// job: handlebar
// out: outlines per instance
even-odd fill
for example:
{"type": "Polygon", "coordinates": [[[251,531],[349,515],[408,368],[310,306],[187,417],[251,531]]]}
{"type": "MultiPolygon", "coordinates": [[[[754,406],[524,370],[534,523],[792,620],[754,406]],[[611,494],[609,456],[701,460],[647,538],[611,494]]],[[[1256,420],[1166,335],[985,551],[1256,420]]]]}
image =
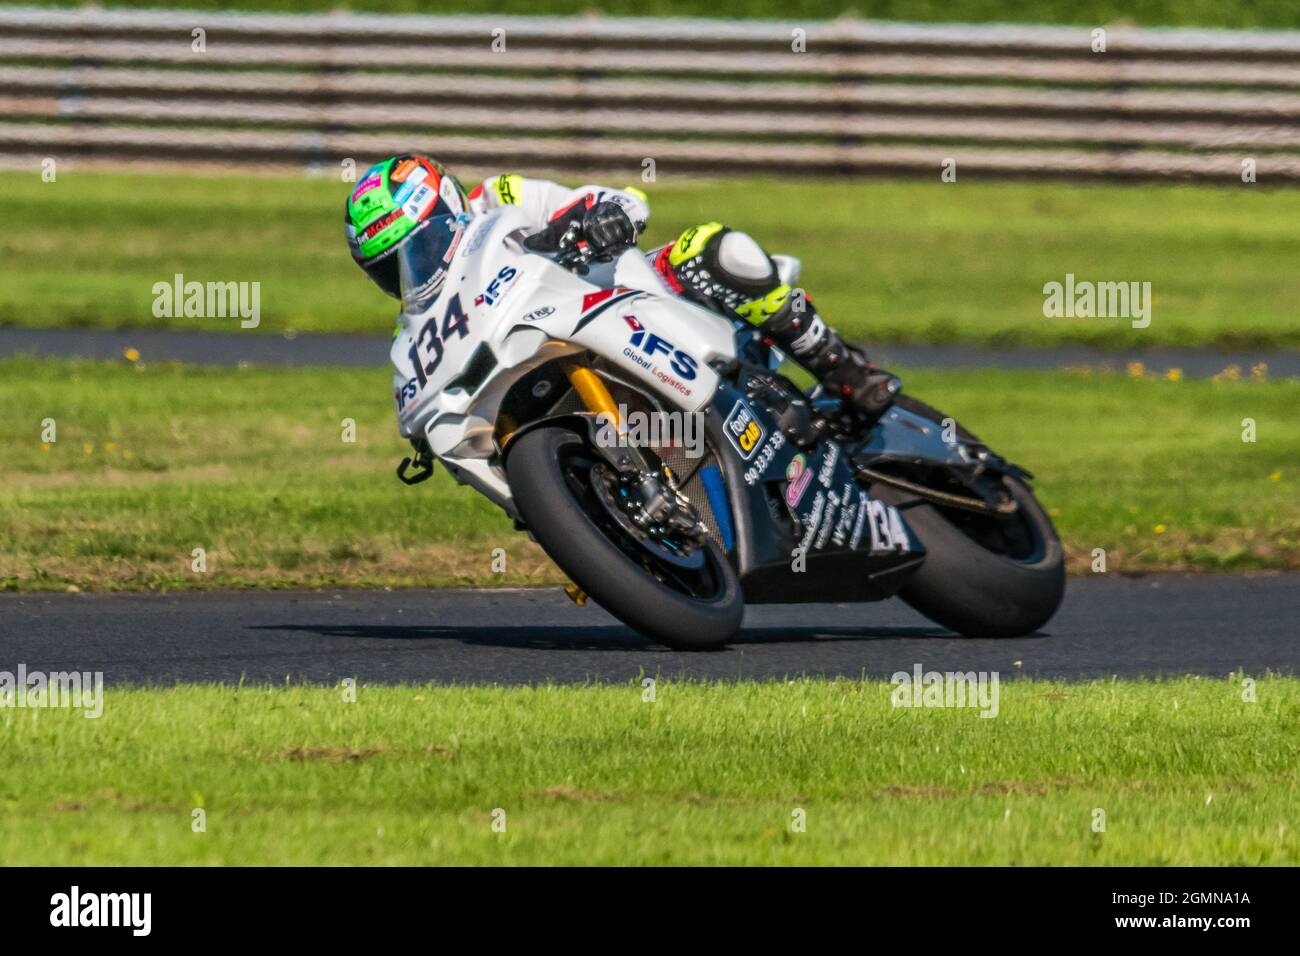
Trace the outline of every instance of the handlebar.
{"type": "Polygon", "coordinates": [[[528,237],[523,242],[524,247],[530,251],[548,256],[558,265],[579,275],[585,275],[591,262],[600,258],[593,251],[590,246],[582,237],[582,223],[573,222],[554,246],[551,244],[545,230],[528,237]]]}

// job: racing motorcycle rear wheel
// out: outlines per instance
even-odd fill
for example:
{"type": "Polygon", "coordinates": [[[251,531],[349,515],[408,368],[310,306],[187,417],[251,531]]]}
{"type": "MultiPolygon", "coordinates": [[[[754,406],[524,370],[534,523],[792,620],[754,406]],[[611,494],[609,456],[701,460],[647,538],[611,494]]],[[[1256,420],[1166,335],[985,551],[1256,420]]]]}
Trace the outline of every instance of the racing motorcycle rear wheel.
{"type": "Polygon", "coordinates": [[[718,546],[709,538],[694,542],[645,534],[619,509],[617,476],[582,435],[561,426],[540,426],[510,441],[505,467],[518,513],[540,545],[568,577],[604,608],[630,626],[661,643],[678,650],[718,649],[738,633],[743,613],[743,597],[735,572],[718,546]]]}
{"type": "Polygon", "coordinates": [[[939,507],[905,491],[877,483],[868,493],[898,507],[927,550],[924,562],[898,596],[927,617],[963,635],[973,637],[1007,637],[1027,635],[1041,628],[1055,613],[1063,598],[1065,579],[1062,549],[1051,522],[1026,485],[1015,478],[1003,477],[1004,487],[1018,505],[1017,515],[983,522],[969,520],[970,514],[939,507]]]}
{"type": "MultiPolygon", "coordinates": [[[[968,637],[1010,637],[1031,634],[1053,617],[1063,599],[1065,584],[1064,555],[1053,523],[1026,483],[1006,474],[1000,478],[1003,491],[1017,504],[1014,512],[1003,515],[974,513],[925,500],[915,493],[882,483],[874,483],[868,493],[898,507],[927,550],[925,560],[898,596],[930,619],[968,637]]],[[[908,396],[898,396],[898,405],[941,424],[946,416],[931,407],[908,396]]],[[[958,436],[973,441],[974,436],[958,426],[958,436]]]]}

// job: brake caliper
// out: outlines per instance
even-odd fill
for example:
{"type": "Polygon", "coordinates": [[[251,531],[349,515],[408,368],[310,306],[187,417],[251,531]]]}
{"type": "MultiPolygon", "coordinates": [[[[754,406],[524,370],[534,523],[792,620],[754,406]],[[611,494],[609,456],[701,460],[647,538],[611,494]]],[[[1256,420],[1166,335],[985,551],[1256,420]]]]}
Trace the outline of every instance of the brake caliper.
{"type": "Polygon", "coordinates": [[[680,536],[695,545],[702,544],[707,534],[707,529],[690,502],[680,491],[671,469],[664,465],[658,475],[651,473],[624,473],[618,476],[617,498],[631,522],[652,538],[660,541],[680,536]]]}

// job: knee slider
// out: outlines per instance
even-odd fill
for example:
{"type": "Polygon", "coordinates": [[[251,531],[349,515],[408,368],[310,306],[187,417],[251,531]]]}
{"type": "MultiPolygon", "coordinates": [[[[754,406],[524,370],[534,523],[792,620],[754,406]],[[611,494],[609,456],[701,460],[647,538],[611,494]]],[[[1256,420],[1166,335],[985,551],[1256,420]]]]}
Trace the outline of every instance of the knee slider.
{"type": "Polygon", "coordinates": [[[772,299],[783,287],[776,266],[759,244],[749,235],[712,222],[686,230],[669,251],[669,262],[679,281],[698,295],[719,305],[731,312],[748,316],[743,307],[760,308],[762,315],[754,319],[759,321],[768,314],[772,299]]]}
{"type": "Polygon", "coordinates": [[[716,260],[719,272],[730,282],[753,289],[756,294],[764,294],[780,284],[776,268],[771,259],[756,241],[746,233],[727,230],[717,239],[716,260]]]}

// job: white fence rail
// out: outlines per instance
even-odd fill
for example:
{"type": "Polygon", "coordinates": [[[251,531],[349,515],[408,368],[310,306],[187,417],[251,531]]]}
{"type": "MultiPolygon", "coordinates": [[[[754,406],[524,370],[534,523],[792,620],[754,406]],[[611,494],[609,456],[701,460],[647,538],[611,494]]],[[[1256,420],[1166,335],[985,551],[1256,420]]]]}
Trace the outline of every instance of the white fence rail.
{"type": "Polygon", "coordinates": [[[720,175],[746,170],[844,174],[888,171],[937,176],[946,159],[977,174],[1238,180],[1248,164],[1261,182],[1300,181],[1300,31],[1105,30],[1104,51],[1087,28],[896,24],[859,21],[807,22],[326,14],[288,15],[0,7],[0,157],[14,161],[50,156],[118,160],[319,165],[353,157],[358,163],[401,148],[421,148],[458,164],[639,173],[649,158],[659,171],[720,175]]]}

